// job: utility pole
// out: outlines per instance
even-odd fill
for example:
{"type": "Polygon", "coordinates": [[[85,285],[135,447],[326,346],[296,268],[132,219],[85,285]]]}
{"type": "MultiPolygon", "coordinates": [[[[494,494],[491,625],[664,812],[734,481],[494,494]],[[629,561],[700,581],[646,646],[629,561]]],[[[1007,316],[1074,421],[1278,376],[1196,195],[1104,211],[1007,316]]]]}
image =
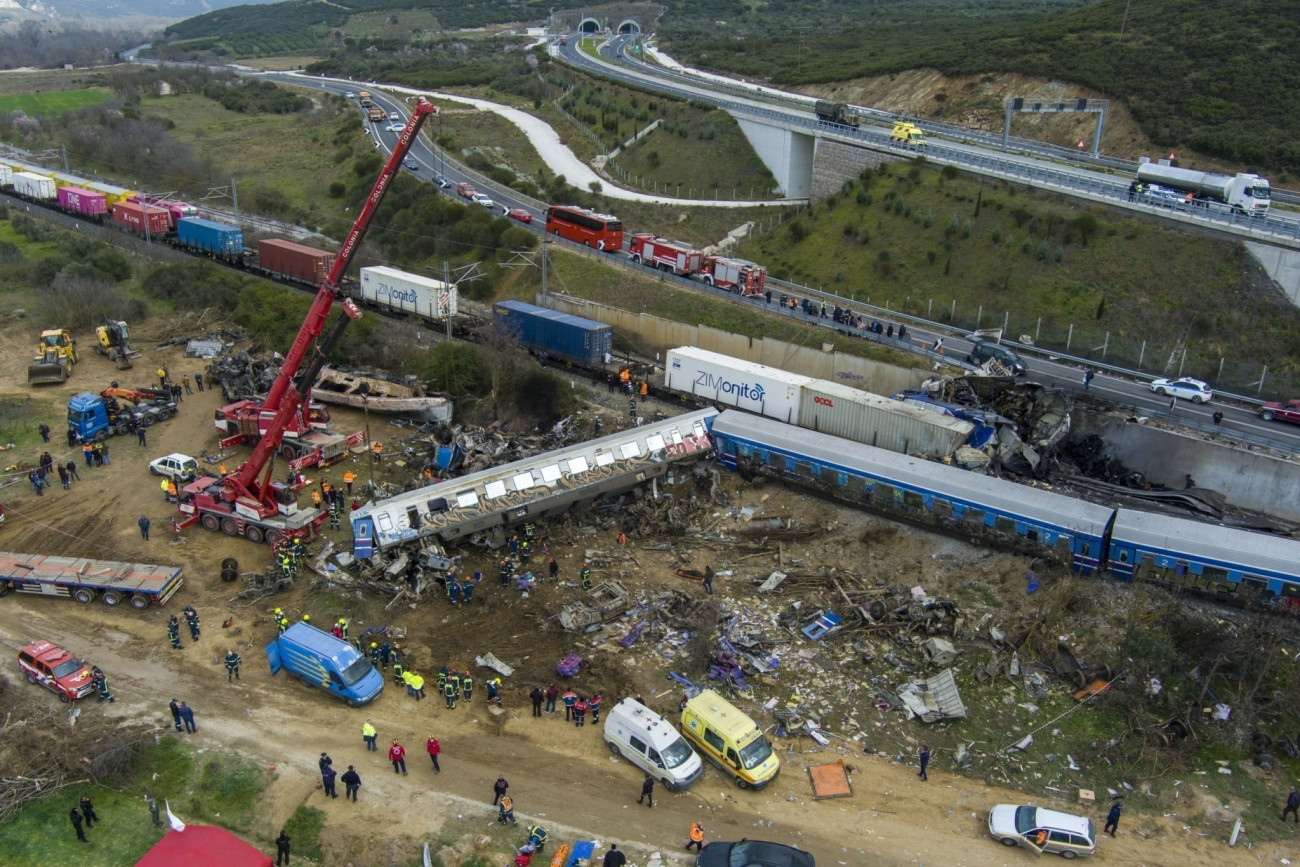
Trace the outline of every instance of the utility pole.
{"type": "MultiPolygon", "coordinates": [[[[446,260],[444,260],[442,272],[444,285],[450,287],[449,264],[446,260]]],[[[450,312],[447,308],[445,318],[445,336],[449,341],[451,338],[450,312]]]]}
{"type": "Polygon", "coordinates": [[[547,298],[548,288],[547,259],[547,247],[550,242],[547,238],[543,237],[541,247],[541,289],[543,304],[545,307],[547,298]]]}

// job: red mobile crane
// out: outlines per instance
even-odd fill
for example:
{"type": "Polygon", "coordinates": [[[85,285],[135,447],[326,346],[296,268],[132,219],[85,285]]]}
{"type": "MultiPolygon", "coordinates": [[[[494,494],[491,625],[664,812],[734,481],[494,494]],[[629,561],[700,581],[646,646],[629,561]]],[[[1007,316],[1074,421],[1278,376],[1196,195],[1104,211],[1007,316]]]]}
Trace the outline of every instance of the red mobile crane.
{"type": "Polygon", "coordinates": [[[352,300],[343,296],[339,285],[381,201],[428,115],[438,113],[435,105],[420,97],[405,127],[334,261],[262,405],[248,407],[253,430],[257,430],[259,416],[273,412],[273,419],[263,428],[252,456],[234,473],[221,478],[203,477],[184,487],[179,508],[188,515],[180,525],[183,529],[200,522],[206,529],[277,544],[288,536],[315,537],[327,514],[317,508],[299,510],[293,491],[285,483],[271,481],[272,460],[291,421],[303,432],[312,429],[307,412],[310,390],[326,360],[351,320],[359,318],[362,312],[352,300]],[[319,343],[326,320],[335,301],[339,301],[342,311],[319,343]],[[310,349],[313,354],[299,371],[310,349]]]}

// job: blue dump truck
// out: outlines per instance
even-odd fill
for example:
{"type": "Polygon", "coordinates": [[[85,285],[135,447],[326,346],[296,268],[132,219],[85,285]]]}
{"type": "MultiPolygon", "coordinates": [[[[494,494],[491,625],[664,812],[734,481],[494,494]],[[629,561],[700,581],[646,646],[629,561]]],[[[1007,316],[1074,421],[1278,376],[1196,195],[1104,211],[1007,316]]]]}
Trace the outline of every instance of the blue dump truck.
{"type": "Polygon", "coordinates": [[[79,442],[86,443],[103,440],[112,435],[123,435],[134,431],[137,426],[149,427],[158,422],[167,420],[177,413],[176,403],[163,398],[163,391],[148,389],[136,390],[113,387],[105,390],[100,396],[84,391],[69,399],[67,420],[68,426],[77,436],[79,442]],[[127,400],[131,405],[120,403],[127,400]]]}
{"type": "Polygon", "coordinates": [[[498,333],[533,350],[546,353],[554,359],[597,365],[603,363],[606,353],[612,352],[612,328],[606,324],[522,302],[512,300],[494,304],[493,311],[498,333]]]}
{"type": "Polygon", "coordinates": [[[367,704],[377,699],[385,686],[385,678],[353,645],[304,622],[298,622],[289,627],[267,646],[266,652],[272,675],[283,669],[306,686],[320,688],[354,708],[367,704]]]}
{"type": "Polygon", "coordinates": [[[237,227],[195,217],[186,217],[177,222],[177,244],[191,251],[205,253],[216,258],[229,261],[241,261],[244,251],[242,230],[237,227]]]}

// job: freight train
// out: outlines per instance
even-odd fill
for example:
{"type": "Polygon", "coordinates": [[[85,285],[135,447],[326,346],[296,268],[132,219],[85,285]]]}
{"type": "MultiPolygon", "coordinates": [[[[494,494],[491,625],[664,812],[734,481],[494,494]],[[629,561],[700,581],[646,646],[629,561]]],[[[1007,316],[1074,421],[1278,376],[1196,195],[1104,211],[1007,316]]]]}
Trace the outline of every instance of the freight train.
{"type": "Polygon", "coordinates": [[[1300,612],[1300,541],[1126,508],[1109,507],[824,434],[735,410],[727,410],[712,420],[711,433],[716,459],[724,466],[746,475],[778,478],[850,504],[980,542],[1066,562],[1078,573],[1106,573],[1121,581],[1144,580],[1238,604],[1278,605],[1300,612]]]}

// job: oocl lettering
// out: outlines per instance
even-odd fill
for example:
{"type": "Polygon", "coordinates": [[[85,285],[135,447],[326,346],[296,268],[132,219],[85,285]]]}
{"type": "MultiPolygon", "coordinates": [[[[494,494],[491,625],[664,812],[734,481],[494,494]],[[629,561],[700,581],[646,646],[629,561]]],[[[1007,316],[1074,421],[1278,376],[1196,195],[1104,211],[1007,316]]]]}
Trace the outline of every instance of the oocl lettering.
{"type": "Polygon", "coordinates": [[[834,408],[834,403],[833,399],[823,396],[817,395],[819,396],[814,396],[814,403],[820,405],[830,408],[834,408]]]}
{"type": "Polygon", "coordinates": [[[760,404],[764,400],[765,392],[761,384],[738,383],[717,376],[705,370],[697,375],[696,384],[702,391],[712,391],[733,396],[738,400],[749,400],[760,404]]]}

